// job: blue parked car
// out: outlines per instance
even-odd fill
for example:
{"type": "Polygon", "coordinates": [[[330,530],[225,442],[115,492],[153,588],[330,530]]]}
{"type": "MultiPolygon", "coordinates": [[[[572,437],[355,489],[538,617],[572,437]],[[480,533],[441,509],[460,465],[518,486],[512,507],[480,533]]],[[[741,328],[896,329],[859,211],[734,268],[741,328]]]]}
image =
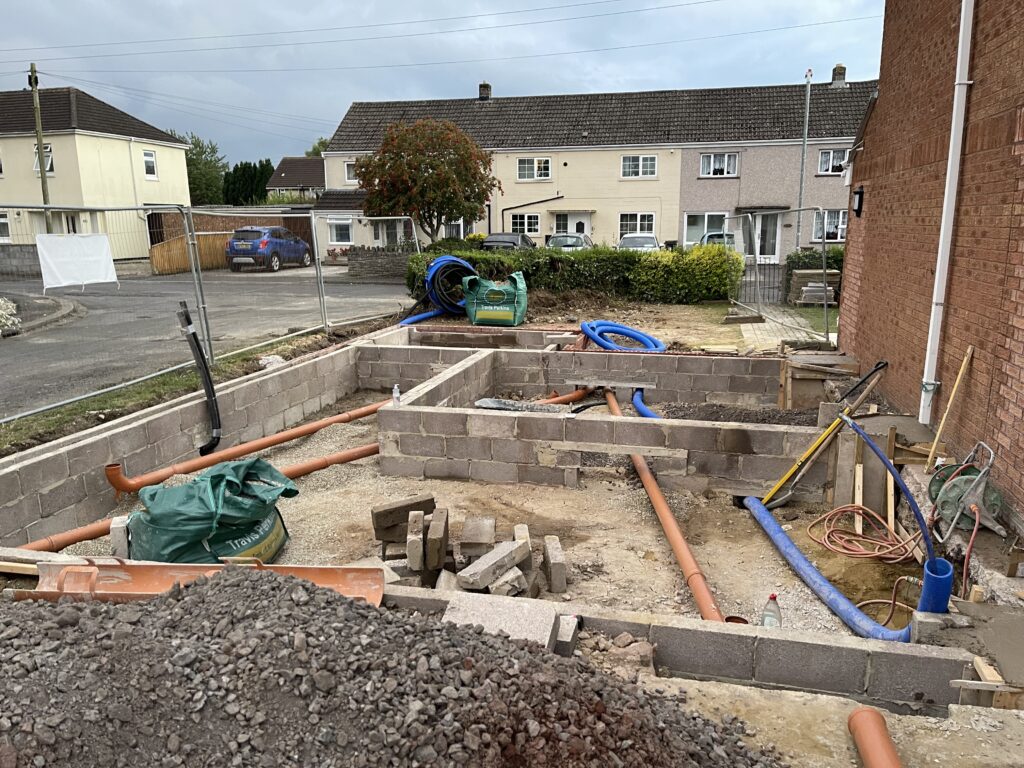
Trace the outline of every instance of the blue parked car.
{"type": "Polygon", "coordinates": [[[283,227],[250,226],[237,229],[227,242],[225,250],[227,263],[231,271],[237,272],[244,266],[257,266],[276,273],[285,264],[293,264],[307,267],[312,264],[312,260],[310,247],[306,242],[283,227]]]}

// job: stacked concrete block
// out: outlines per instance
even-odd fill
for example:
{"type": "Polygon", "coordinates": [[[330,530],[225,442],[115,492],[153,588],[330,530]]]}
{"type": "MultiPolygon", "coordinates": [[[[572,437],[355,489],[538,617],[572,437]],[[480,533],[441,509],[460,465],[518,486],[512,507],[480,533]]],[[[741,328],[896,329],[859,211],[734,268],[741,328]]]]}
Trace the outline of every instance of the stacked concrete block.
{"type": "Polygon", "coordinates": [[[426,532],[426,568],[430,570],[441,570],[444,566],[449,546],[449,528],[448,511],[443,509],[435,509],[426,532]]]}
{"type": "Polygon", "coordinates": [[[555,594],[565,593],[567,589],[567,567],[565,557],[558,536],[549,535],[544,537],[544,550],[543,561],[544,573],[547,580],[549,591],[555,594]]]}
{"type": "Polygon", "coordinates": [[[495,543],[495,519],[491,517],[482,517],[478,518],[467,518],[463,524],[460,542],[460,552],[464,557],[471,558],[479,557],[490,551],[495,543]]]}
{"type": "Polygon", "coordinates": [[[513,540],[518,541],[524,541],[527,546],[527,554],[525,558],[516,565],[525,573],[533,570],[533,563],[531,541],[528,526],[525,524],[517,524],[513,526],[513,540]]]}
{"type": "Polygon", "coordinates": [[[480,557],[457,574],[460,585],[464,588],[480,590],[488,587],[524,558],[525,554],[528,550],[526,543],[521,542],[502,542],[495,545],[493,549],[480,557]]]}
{"type": "Polygon", "coordinates": [[[406,555],[410,568],[415,571],[423,571],[425,566],[423,512],[418,510],[409,512],[408,521],[408,530],[406,544],[406,555]]]}

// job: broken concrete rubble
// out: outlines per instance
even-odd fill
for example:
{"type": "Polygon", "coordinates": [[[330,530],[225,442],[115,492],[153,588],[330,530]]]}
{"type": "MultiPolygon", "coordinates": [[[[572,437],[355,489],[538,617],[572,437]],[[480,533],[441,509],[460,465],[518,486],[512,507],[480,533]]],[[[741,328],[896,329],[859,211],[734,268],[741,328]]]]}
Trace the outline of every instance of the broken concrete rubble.
{"type": "Polygon", "coordinates": [[[513,567],[501,576],[488,587],[488,591],[492,594],[507,596],[516,596],[526,591],[527,587],[527,581],[520,568],[513,567]]]}
{"type": "Polygon", "coordinates": [[[478,557],[487,553],[495,545],[495,520],[492,516],[482,518],[467,518],[463,525],[460,540],[460,553],[467,557],[478,557]]]}
{"type": "Polygon", "coordinates": [[[502,542],[458,573],[459,582],[465,589],[483,589],[489,586],[519,561],[523,559],[528,550],[526,542],[502,542]]]}
{"type": "Polygon", "coordinates": [[[426,494],[376,506],[371,509],[371,518],[375,534],[381,531],[407,522],[409,513],[414,510],[419,510],[425,514],[433,512],[435,505],[433,496],[426,494]]]}

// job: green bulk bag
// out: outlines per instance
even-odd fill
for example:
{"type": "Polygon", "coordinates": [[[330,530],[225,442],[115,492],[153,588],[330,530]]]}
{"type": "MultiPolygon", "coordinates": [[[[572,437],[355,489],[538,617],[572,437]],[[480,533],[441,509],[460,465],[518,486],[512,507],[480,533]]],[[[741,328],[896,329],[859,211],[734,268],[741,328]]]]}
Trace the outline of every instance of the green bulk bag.
{"type": "Polygon", "coordinates": [[[224,557],[255,557],[265,562],[273,562],[289,536],[275,504],[280,497],[295,497],[299,491],[291,480],[259,457],[216,464],[194,480],[179,486],[154,485],[143,488],[138,494],[145,508],[133,512],[128,519],[129,552],[132,559],[174,563],[219,563],[224,557]]]}
{"type": "Polygon", "coordinates": [[[509,283],[496,283],[471,274],[462,280],[466,311],[472,325],[517,326],[524,321],[527,309],[527,290],[525,278],[521,272],[510,274],[509,283]]]}

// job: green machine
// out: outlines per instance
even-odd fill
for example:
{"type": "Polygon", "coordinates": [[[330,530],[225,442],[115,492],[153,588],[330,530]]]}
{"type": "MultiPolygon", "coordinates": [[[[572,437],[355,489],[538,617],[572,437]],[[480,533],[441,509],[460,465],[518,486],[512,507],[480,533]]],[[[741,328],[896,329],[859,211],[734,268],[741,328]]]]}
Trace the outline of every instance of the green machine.
{"type": "Polygon", "coordinates": [[[527,309],[527,288],[525,279],[521,271],[511,274],[507,283],[499,283],[480,278],[477,274],[464,277],[462,281],[466,312],[472,325],[518,326],[524,321],[527,309]]]}

